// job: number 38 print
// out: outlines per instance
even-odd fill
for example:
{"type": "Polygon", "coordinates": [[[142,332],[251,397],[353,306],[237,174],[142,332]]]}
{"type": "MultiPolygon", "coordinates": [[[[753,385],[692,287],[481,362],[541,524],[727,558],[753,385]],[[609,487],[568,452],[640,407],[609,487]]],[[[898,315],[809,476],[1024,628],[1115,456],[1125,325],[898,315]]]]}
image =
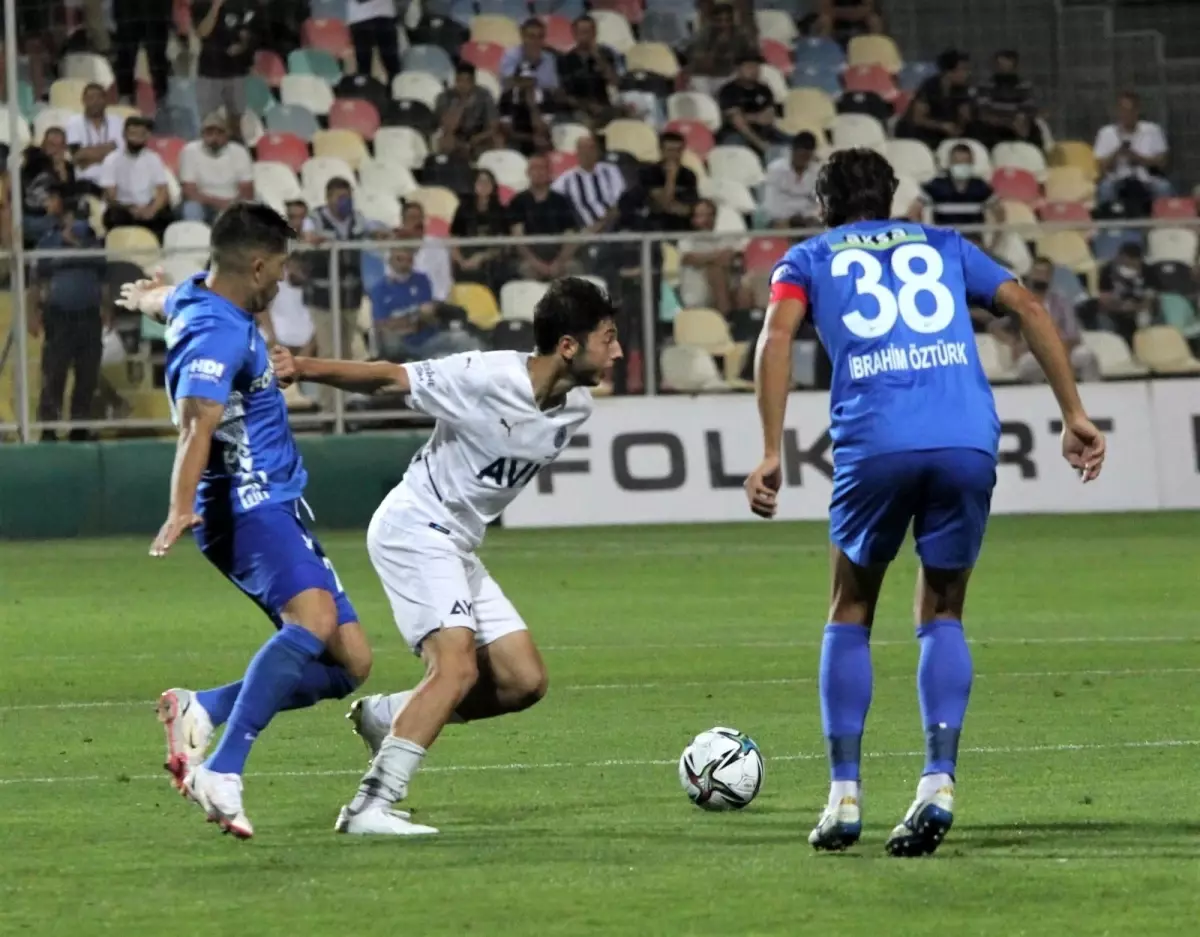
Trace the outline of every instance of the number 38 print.
{"type": "Polygon", "coordinates": [[[924,334],[940,332],[949,327],[955,315],[956,305],[953,293],[941,280],[944,264],[941,254],[929,244],[907,244],[897,248],[890,255],[891,273],[901,286],[895,293],[884,281],[884,267],[877,255],[862,249],[846,249],[833,255],[830,271],[834,277],[852,276],[857,267],[855,285],[858,295],[872,297],[878,305],[878,312],[871,318],[860,309],[853,309],[842,316],[843,323],[855,336],[865,339],[879,338],[890,332],[900,318],[913,331],[924,334]],[[925,269],[914,269],[914,262],[919,262],[925,269]],[[930,299],[919,301],[921,294],[928,294],[930,299]],[[920,311],[922,306],[933,309],[928,313],[920,311]]]}

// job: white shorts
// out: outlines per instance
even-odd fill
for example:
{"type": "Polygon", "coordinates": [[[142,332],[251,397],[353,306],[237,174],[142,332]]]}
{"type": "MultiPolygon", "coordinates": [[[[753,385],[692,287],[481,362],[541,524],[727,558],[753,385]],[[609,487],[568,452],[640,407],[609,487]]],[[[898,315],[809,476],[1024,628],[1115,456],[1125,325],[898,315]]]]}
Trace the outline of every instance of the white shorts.
{"type": "Polygon", "coordinates": [[[398,629],[414,653],[419,653],[421,643],[429,634],[442,628],[464,627],[475,632],[477,647],[483,647],[508,634],[527,630],[526,624],[476,555],[459,551],[446,536],[426,526],[395,526],[376,514],[370,525],[367,538],[368,554],[390,602],[398,629]]]}

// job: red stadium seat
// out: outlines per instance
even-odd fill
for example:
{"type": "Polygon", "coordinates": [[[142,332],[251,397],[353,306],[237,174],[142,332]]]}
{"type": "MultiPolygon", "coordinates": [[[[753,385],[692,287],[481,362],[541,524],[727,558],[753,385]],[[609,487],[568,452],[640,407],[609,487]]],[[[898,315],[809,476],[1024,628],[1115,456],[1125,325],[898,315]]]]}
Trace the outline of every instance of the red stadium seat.
{"type": "Polygon", "coordinates": [[[367,141],[372,141],[381,125],[381,117],[375,105],[365,99],[349,98],[339,98],[332,104],[328,117],[329,129],[346,129],[355,131],[367,141]]]}
{"type": "Polygon", "coordinates": [[[303,46],[328,52],[336,57],[340,58],[348,54],[352,47],[352,40],[348,25],[344,21],[333,19],[308,19],[301,25],[301,41],[303,46]]]}
{"type": "Polygon", "coordinates": [[[785,75],[790,74],[794,68],[794,56],[786,44],[777,40],[762,38],[759,43],[761,53],[767,63],[778,69],[785,75]]]}
{"type": "Polygon", "coordinates": [[[552,151],[548,155],[552,177],[552,179],[556,179],[563,174],[578,165],[578,159],[574,153],[559,151],[552,151]]]}
{"type": "Polygon", "coordinates": [[[1064,222],[1090,224],[1092,220],[1087,207],[1081,203],[1077,202],[1054,201],[1045,203],[1039,213],[1042,220],[1048,222],[1064,222]]]}
{"type": "Polygon", "coordinates": [[[162,160],[173,173],[178,174],[180,154],[187,142],[181,138],[175,137],[152,137],[149,142],[149,148],[158,154],[162,160]]]}
{"type": "Polygon", "coordinates": [[[1197,214],[1197,207],[1195,199],[1188,197],[1161,197],[1156,199],[1153,204],[1153,217],[1164,219],[1194,219],[1197,214]]]}
{"type": "Polygon", "coordinates": [[[684,137],[686,148],[694,151],[701,160],[706,159],[709,152],[715,144],[714,136],[711,130],[700,121],[688,119],[676,119],[671,121],[665,126],[664,130],[678,133],[684,137]]]}
{"type": "Polygon", "coordinates": [[[616,12],[624,16],[631,25],[637,25],[641,23],[644,13],[643,0],[593,0],[592,9],[616,12]]]}
{"type": "Polygon", "coordinates": [[[891,101],[894,113],[901,116],[906,114],[915,95],[914,91],[899,90],[891,101]]]}
{"type": "Polygon", "coordinates": [[[546,35],[545,42],[548,47],[559,53],[565,53],[571,50],[575,44],[572,29],[572,23],[567,17],[556,14],[547,14],[540,17],[545,27],[546,35]]]}
{"type": "Polygon", "coordinates": [[[503,206],[507,207],[517,192],[511,188],[504,185],[498,185],[498,196],[500,201],[503,206]]]}
{"type": "Polygon", "coordinates": [[[270,50],[260,49],[255,56],[253,72],[261,77],[273,88],[278,88],[287,72],[286,64],[279,54],[270,50]]]}
{"type": "Polygon", "coordinates": [[[751,240],[747,246],[744,255],[744,266],[747,271],[771,270],[788,250],[790,243],[786,238],[759,237],[751,240]]]}
{"type": "Polygon", "coordinates": [[[843,83],[847,92],[870,92],[878,95],[886,101],[893,102],[898,93],[893,76],[881,65],[858,65],[847,68],[843,73],[843,83]]]}
{"type": "Polygon", "coordinates": [[[449,236],[450,232],[450,223],[447,219],[430,216],[427,216],[425,222],[425,230],[427,235],[432,237],[445,238],[449,236]]]}
{"type": "Polygon", "coordinates": [[[264,135],[255,146],[256,160],[282,162],[298,173],[310,156],[308,144],[302,139],[294,134],[273,132],[264,135]]]}
{"type": "Polygon", "coordinates": [[[992,174],[991,185],[997,198],[1019,201],[1032,206],[1039,204],[1041,200],[1040,186],[1035,176],[1028,171],[1010,167],[1002,167],[992,174]]]}
{"type": "Polygon", "coordinates": [[[500,70],[500,63],[506,51],[504,47],[496,43],[471,40],[463,44],[460,50],[461,59],[477,68],[498,75],[500,70]]]}

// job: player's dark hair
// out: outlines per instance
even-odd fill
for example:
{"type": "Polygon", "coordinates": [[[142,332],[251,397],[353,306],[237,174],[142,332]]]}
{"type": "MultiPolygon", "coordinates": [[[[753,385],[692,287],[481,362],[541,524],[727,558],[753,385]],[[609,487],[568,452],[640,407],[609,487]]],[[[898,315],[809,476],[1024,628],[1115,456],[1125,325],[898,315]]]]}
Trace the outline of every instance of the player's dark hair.
{"type": "Polygon", "coordinates": [[[537,304],[534,311],[533,324],[536,351],[540,354],[551,354],[564,336],[573,337],[582,344],[586,341],[586,336],[597,329],[604,320],[615,318],[616,311],[606,292],[589,280],[576,277],[566,277],[553,282],[537,304]]]}
{"type": "Polygon", "coordinates": [[[882,220],[890,217],[892,202],[898,183],[894,170],[888,161],[875,150],[864,148],[853,148],[835,152],[821,168],[816,185],[816,194],[823,207],[825,224],[832,227],[858,220],[882,220]]]}
{"type": "Polygon", "coordinates": [[[297,236],[285,218],[268,205],[255,202],[239,201],[230,205],[218,216],[211,229],[211,252],[214,266],[225,269],[237,269],[242,268],[253,252],[276,254],[287,252],[289,240],[297,236]]]}

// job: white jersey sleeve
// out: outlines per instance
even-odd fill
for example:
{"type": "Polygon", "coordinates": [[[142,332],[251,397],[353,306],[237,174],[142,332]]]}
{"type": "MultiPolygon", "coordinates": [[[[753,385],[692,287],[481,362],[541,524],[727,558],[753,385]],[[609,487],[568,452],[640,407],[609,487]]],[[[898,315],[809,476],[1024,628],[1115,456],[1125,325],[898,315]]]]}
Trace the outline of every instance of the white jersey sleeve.
{"type": "Polygon", "coordinates": [[[480,352],[466,352],[440,359],[419,361],[403,365],[409,377],[411,403],[416,409],[438,420],[444,420],[451,424],[464,421],[473,415],[487,381],[486,369],[482,361],[480,352]]]}

